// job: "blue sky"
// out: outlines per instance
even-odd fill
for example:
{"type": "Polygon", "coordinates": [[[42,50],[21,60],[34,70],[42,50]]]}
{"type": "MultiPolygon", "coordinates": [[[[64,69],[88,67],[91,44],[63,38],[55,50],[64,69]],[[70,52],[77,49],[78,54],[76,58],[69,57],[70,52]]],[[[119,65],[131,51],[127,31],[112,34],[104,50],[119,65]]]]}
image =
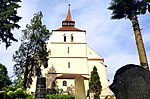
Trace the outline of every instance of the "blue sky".
{"type": "MultiPolygon", "coordinates": [[[[114,75],[117,69],[126,64],[139,64],[138,56],[133,32],[131,23],[128,19],[116,20],[112,20],[110,19],[111,15],[111,11],[108,10],[109,4],[112,0],[24,0],[19,4],[22,6],[18,11],[18,15],[19,15],[24,18],[19,22],[21,29],[13,31],[16,38],[19,39],[21,35],[21,30],[25,28],[26,24],[30,23],[30,21],[33,17],[33,14],[39,12],[37,11],[42,11],[43,15],[43,24],[45,24],[49,30],[55,29],[61,26],[61,22],[65,19],[68,8],[68,4],[70,3],[71,5],[71,9],[72,19],[76,21],[76,27],[87,31],[87,41],[88,45],[92,47],[95,51],[105,59],[105,63],[108,67],[108,75],[111,82],[112,82],[113,78],[114,75]]],[[[12,55],[18,48],[20,44],[20,42],[13,42],[11,46],[6,50],[5,48],[5,44],[0,44],[0,63],[1,63],[6,66],[8,70],[9,76],[13,76],[13,68],[12,55]]],[[[150,23],[150,15],[149,13],[145,15],[138,16],[140,25],[142,29],[142,33],[146,51],[148,59],[149,62],[150,58],[150,27],[149,29],[150,23]]]]}

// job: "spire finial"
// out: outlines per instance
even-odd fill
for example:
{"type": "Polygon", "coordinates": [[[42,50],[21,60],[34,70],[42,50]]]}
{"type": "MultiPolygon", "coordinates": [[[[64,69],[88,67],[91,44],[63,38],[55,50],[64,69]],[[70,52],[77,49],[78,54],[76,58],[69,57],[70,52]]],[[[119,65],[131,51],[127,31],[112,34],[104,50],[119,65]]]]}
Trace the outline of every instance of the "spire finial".
{"type": "Polygon", "coordinates": [[[69,27],[67,26],[71,27],[74,27],[75,25],[75,21],[72,21],[71,16],[70,8],[70,4],[68,4],[68,10],[66,18],[63,22],[62,20],[62,24],[63,28],[65,26],[69,27]]]}
{"type": "Polygon", "coordinates": [[[70,2],[68,5],[68,9],[70,12],[70,2]]]}
{"type": "Polygon", "coordinates": [[[65,22],[66,21],[72,21],[71,17],[70,8],[70,4],[68,4],[68,8],[69,6],[68,11],[66,18],[65,22]]]}

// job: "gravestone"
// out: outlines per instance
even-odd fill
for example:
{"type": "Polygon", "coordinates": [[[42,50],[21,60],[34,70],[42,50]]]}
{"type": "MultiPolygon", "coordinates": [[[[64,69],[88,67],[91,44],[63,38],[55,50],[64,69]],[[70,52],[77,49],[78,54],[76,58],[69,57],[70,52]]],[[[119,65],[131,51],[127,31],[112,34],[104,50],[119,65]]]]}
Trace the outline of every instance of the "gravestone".
{"type": "Polygon", "coordinates": [[[150,72],[145,69],[142,67],[137,65],[129,64],[125,66],[124,66],[117,70],[115,75],[114,78],[113,82],[110,86],[110,89],[115,93],[116,99],[150,99],[150,72]]]}
{"type": "Polygon", "coordinates": [[[36,90],[35,95],[35,99],[46,99],[46,78],[44,77],[37,77],[36,90]]]}
{"type": "Polygon", "coordinates": [[[84,84],[84,80],[82,76],[79,76],[75,77],[75,99],[86,99],[85,88],[84,84]]]}

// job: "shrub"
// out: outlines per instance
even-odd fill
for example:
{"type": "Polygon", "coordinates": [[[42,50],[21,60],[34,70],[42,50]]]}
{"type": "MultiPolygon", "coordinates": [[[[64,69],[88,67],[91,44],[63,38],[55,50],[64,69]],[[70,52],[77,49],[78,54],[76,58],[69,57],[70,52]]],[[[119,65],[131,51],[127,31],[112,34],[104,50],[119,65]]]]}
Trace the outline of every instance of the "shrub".
{"type": "Polygon", "coordinates": [[[51,94],[53,95],[48,94],[47,96],[46,94],[46,99],[75,99],[75,97],[71,95],[61,95],[57,94],[59,95],[51,94]]]}
{"type": "Polygon", "coordinates": [[[18,88],[15,86],[10,85],[8,88],[3,88],[3,92],[2,90],[0,94],[0,99],[33,99],[33,96],[27,93],[23,88],[19,87],[18,88]]]}

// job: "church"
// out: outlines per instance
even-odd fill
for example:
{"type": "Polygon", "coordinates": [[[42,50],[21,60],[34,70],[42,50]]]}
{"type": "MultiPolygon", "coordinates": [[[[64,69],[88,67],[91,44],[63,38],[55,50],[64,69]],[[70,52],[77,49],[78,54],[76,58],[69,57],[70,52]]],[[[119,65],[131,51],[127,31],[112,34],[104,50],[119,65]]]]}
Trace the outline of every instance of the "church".
{"type": "MultiPolygon", "coordinates": [[[[62,25],[61,27],[54,30],[52,30],[52,34],[47,44],[47,48],[49,52],[49,54],[48,67],[44,69],[45,68],[40,69],[42,70],[42,75],[47,78],[46,79],[46,88],[49,89],[51,88],[51,84],[54,79],[56,80],[56,84],[58,89],[62,91],[64,93],[68,93],[68,92],[72,94],[75,93],[75,84],[74,80],[76,76],[81,76],[84,78],[84,82],[86,93],[89,88],[88,84],[90,76],[91,71],[92,71],[94,66],[96,66],[100,79],[102,87],[101,98],[102,99],[107,95],[110,95],[109,82],[108,78],[107,67],[104,63],[104,58],[103,58],[94,51],[86,42],[86,30],[83,30],[75,27],[75,21],[72,20],[71,15],[70,7],[69,5],[68,11],[66,17],[64,21],[62,21],[62,25]]],[[[29,88],[30,92],[35,92],[36,82],[36,77],[33,77],[33,82],[30,89],[29,88]]]]}

